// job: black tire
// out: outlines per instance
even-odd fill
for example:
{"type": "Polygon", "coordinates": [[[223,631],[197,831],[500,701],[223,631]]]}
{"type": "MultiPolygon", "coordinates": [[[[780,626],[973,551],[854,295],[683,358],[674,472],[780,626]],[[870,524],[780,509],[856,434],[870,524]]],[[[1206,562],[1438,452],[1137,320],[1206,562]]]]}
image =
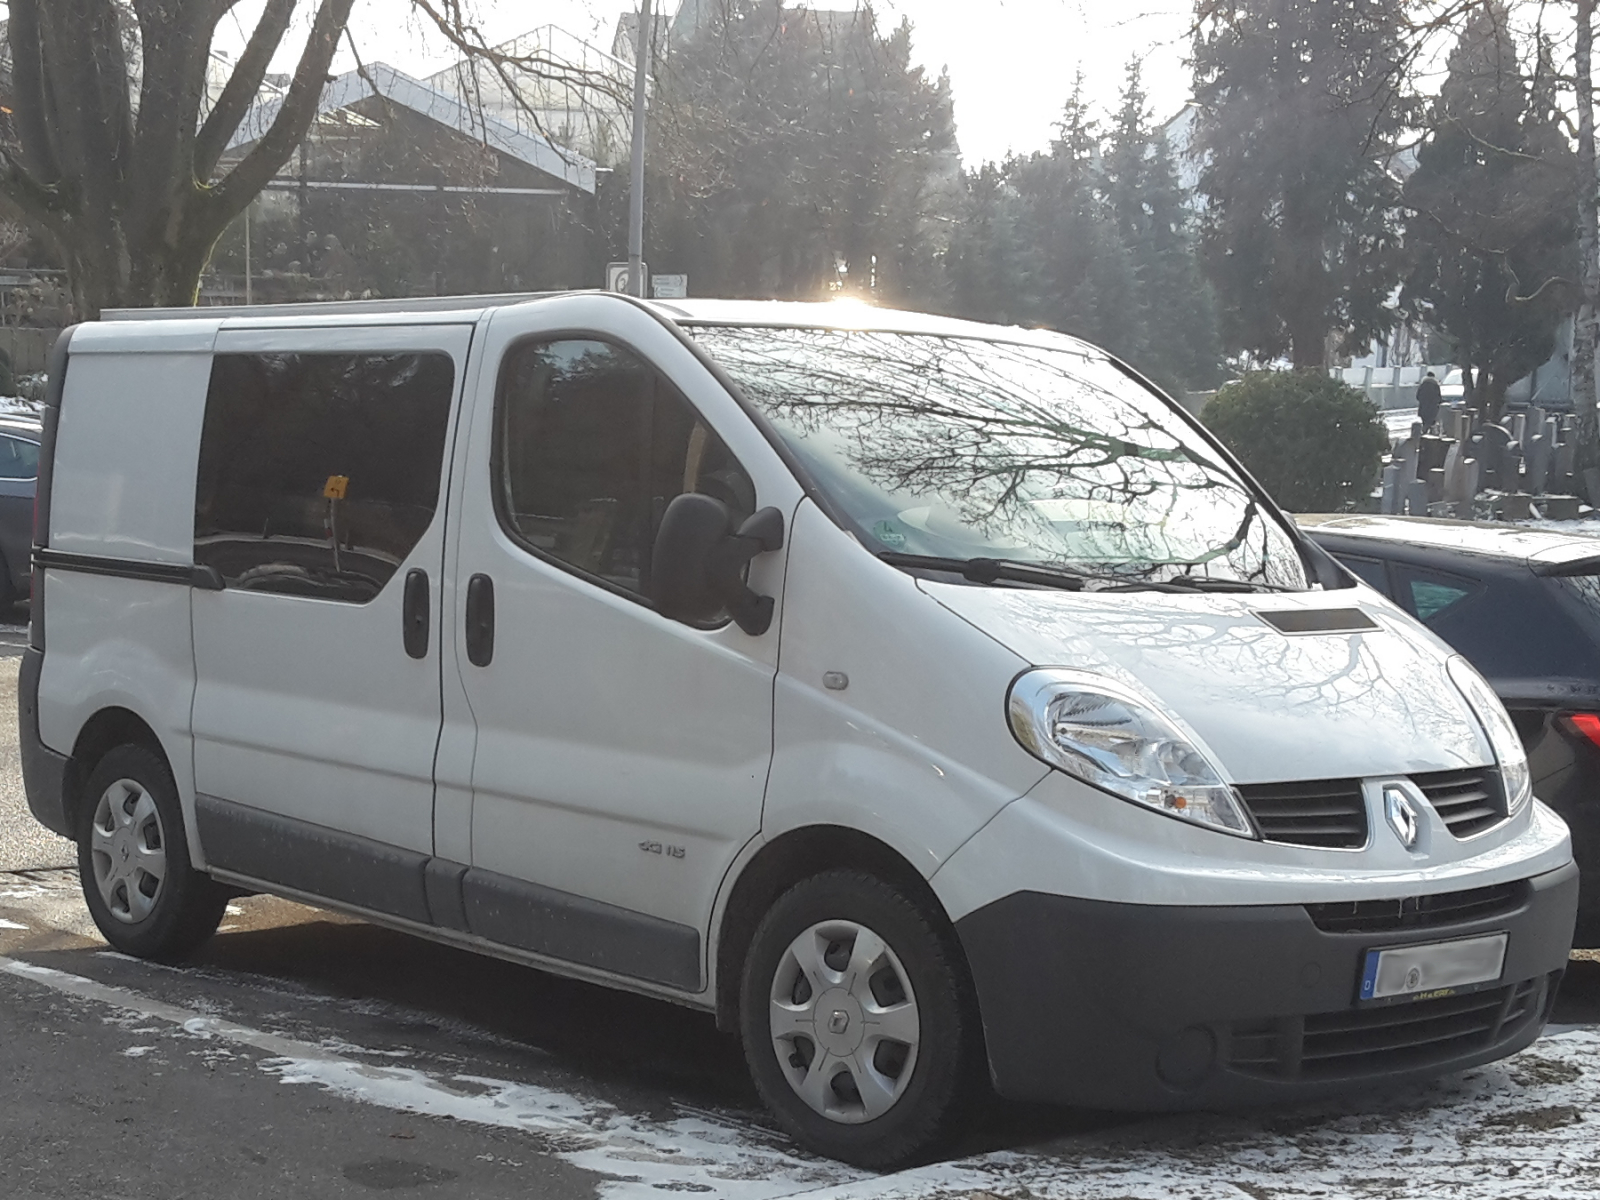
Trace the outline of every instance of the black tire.
{"type": "Polygon", "coordinates": [[[868,1169],[893,1170],[927,1159],[951,1138],[988,1089],[980,1028],[968,972],[952,929],[896,887],[862,871],[835,868],[794,885],[774,903],[754,933],[741,979],[740,1024],[745,1053],[758,1093],[787,1132],[800,1144],[819,1154],[868,1169]],[[888,951],[866,985],[877,998],[880,986],[889,986],[887,1004],[911,1002],[919,1027],[914,1050],[880,1042],[869,1061],[881,1084],[894,1071],[896,1054],[903,1055],[887,1109],[872,1116],[855,1081],[868,1064],[857,1057],[854,1066],[801,1033],[779,1043],[772,1016],[781,1003],[809,1005],[820,1037],[849,1039],[848,1022],[858,1016],[871,1027],[868,1009],[849,1009],[849,981],[857,978],[854,940],[841,949],[831,930],[854,927],[876,934],[888,951]],[[818,961],[844,972],[819,995],[805,981],[791,945],[826,946],[818,961]],[[840,1111],[831,1115],[801,1096],[800,1088],[831,1074],[823,1099],[824,1109],[838,1102],[840,1111]],[[825,1006],[846,1024],[823,1030],[825,1006]],[[823,1001],[843,995],[835,1007],[823,1001]],[[909,997],[898,985],[909,983],[909,997]]]}
{"type": "Polygon", "coordinates": [[[90,912],[102,935],[114,949],[136,957],[171,963],[187,958],[216,931],[226,908],[228,892],[190,864],[181,809],[171,773],[161,755],[142,745],[127,744],[106,752],[87,781],[78,828],[78,857],[81,886],[90,912]],[[156,866],[159,851],[160,879],[139,865],[142,853],[150,867],[156,866]],[[111,885],[109,900],[100,880],[111,885]],[[122,817],[111,815],[120,808],[122,817]]]}

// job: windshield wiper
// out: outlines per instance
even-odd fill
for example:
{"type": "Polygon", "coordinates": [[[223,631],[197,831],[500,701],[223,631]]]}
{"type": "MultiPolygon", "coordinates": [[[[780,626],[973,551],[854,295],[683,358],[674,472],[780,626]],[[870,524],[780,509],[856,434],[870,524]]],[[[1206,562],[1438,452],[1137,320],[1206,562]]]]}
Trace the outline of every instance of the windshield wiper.
{"type": "Polygon", "coordinates": [[[1045,567],[1010,560],[981,557],[963,559],[885,551],[878,554],[880,559],[891,565],[920,568],[955,573],[973,583],[992,584],[999,580],[1026,583],[1072,591],[1082,590],[1086,582],[1103,582],[1116,585],[1105,590],[1151,590],[1167,592],[1182,592],[1194,589],[1161,581],[1134,579],[1115,574],[1091,572],[1056,566],[1045,567]]]}
{"type": "Polygon", "coordinates": [[[1203,576],[1177,576],[1162,582],[1183,590],[1214,593],[1249,593],[1261,591],[1286,592],[1297,590],[1273,584],[1243,580],[1203,576]]]}
{"type": "Polygon", "coordinates": [[[957,574],[973,583],[992,584],[999,580],[1028,583],[1068,590],[1081,590],[1086,579],[1095,577],[1069,571],[1037,568],[999,559],[978,557],[966,559],[884,551],[877,555],[882,561],[894,566],[920,568],[957,574]]]}
{"type": "Polygon", "coordinates": [[[1260,590],[1290,590],[1267,584],[1255,584],[1248,581],[1205,577],[1182,576],[1167,580],[1144,579],[1109,573],[1083,571],[1057,566],[1045,567],[1002,559],[976,557],[967,559],[885,551],[877,553],[879,558],[890,565],[948,572],[961,575],[967,581],[986,585],[1001,580],[1079,591],[1089,582],[1111,584],[1104,591],[1153,591],[1171,593],[1209,592],[1245,593],[1260,590]]]}

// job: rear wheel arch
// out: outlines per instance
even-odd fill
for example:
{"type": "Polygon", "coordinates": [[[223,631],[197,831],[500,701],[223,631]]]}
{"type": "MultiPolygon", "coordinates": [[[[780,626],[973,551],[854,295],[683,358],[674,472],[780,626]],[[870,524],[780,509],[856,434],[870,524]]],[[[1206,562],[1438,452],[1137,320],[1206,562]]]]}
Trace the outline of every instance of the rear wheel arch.
{"type": "Polygon", "coordinates": [[[953,926],[929,883],[904,856],[888,844],[868,834],[842,826],[818,825],[789,830],[762,847],[740,872],[724,905],[716,946],[715,1001],[718,1028],[728,1032],[739,1029],[740,988],[745,959],[757,927],[774,902],[790,888],[805,879],[834,868],[858,869],[899,888],[953,936],[953,926]]]}
{"type": "Polygon", "coordinates": [[[68,761],[63,782],[63,806],[69,829],[77,830],[82,818],[82,807],[88,801],[85,786],[99,763],[110,750],[122,745],[139,745],[147,748],[160,757],[170,773],[172,765],[160,740],[150,725],[130,709],[120,707],[109,707],[100,710],[87,721],[79,733],[68,761]]]}

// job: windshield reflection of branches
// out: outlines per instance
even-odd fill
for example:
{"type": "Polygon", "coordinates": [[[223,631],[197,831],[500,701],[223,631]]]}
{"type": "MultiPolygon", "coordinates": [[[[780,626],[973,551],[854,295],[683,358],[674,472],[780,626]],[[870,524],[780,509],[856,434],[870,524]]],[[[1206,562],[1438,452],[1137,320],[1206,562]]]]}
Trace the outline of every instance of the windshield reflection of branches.
{"type": "Polygon", "coordinates": [[[1203,574],[1295,587],[1306,586],[1301,564],[1289,539],[1209,448],[1103,359],[1084,353],[967,339],[851,331],[741,328],[696,330],[697,335],[816,474],[820,485],[884,548],[957,556],[989,556],[1112,569],[1135,578],[1203,574]]]}

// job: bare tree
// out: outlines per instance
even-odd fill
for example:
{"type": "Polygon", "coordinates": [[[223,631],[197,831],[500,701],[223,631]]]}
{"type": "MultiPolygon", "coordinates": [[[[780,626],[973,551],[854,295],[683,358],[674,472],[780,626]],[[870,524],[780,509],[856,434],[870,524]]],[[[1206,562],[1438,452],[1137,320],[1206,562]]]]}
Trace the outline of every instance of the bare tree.
{"type": "MultiPolygon", "coordinates": [[[[0,81],[6,100],[0,119],[0,195],[59,250],[68,270],[77,315],[91,319],[105,307],[193,304],[201,273],[220,235],[293,155],[311,126],[354,0],[305,0],[312,13],[309,33],[286,91],[268,128],[231,168],[218,168],[225,150],[258,99],[267,71],[302,0],[270,0],[219,92],[208,91],[208,73],[217,67],[210,49],[217,26],[240,0],[9,0],[9,71],[0,81]]],[[[479,56],[498,76],[571,74],[561,65],[488,47],[459,0],[411,0],[411,6],[465,54],[479,56]]]]}
{"type": "Polygon", "coordinates": [[[1584,482],[1591,504],[1599,498],[1588,484],[1588,471],[1600,465],[1600,430],[1596,426],[1597,382],[1596,378],[1597,300],[1600,296],[1600,243],[1597,239],[1597,187],[1592,75],[1593,0],[1576,0],[1575,86],[1578,121],[1577,154],[1579,185],[1577,189],[1578,216],[1580,304],[1575,323],[1571,386],[1577,418],[1578,453],[1584,482]]]}

